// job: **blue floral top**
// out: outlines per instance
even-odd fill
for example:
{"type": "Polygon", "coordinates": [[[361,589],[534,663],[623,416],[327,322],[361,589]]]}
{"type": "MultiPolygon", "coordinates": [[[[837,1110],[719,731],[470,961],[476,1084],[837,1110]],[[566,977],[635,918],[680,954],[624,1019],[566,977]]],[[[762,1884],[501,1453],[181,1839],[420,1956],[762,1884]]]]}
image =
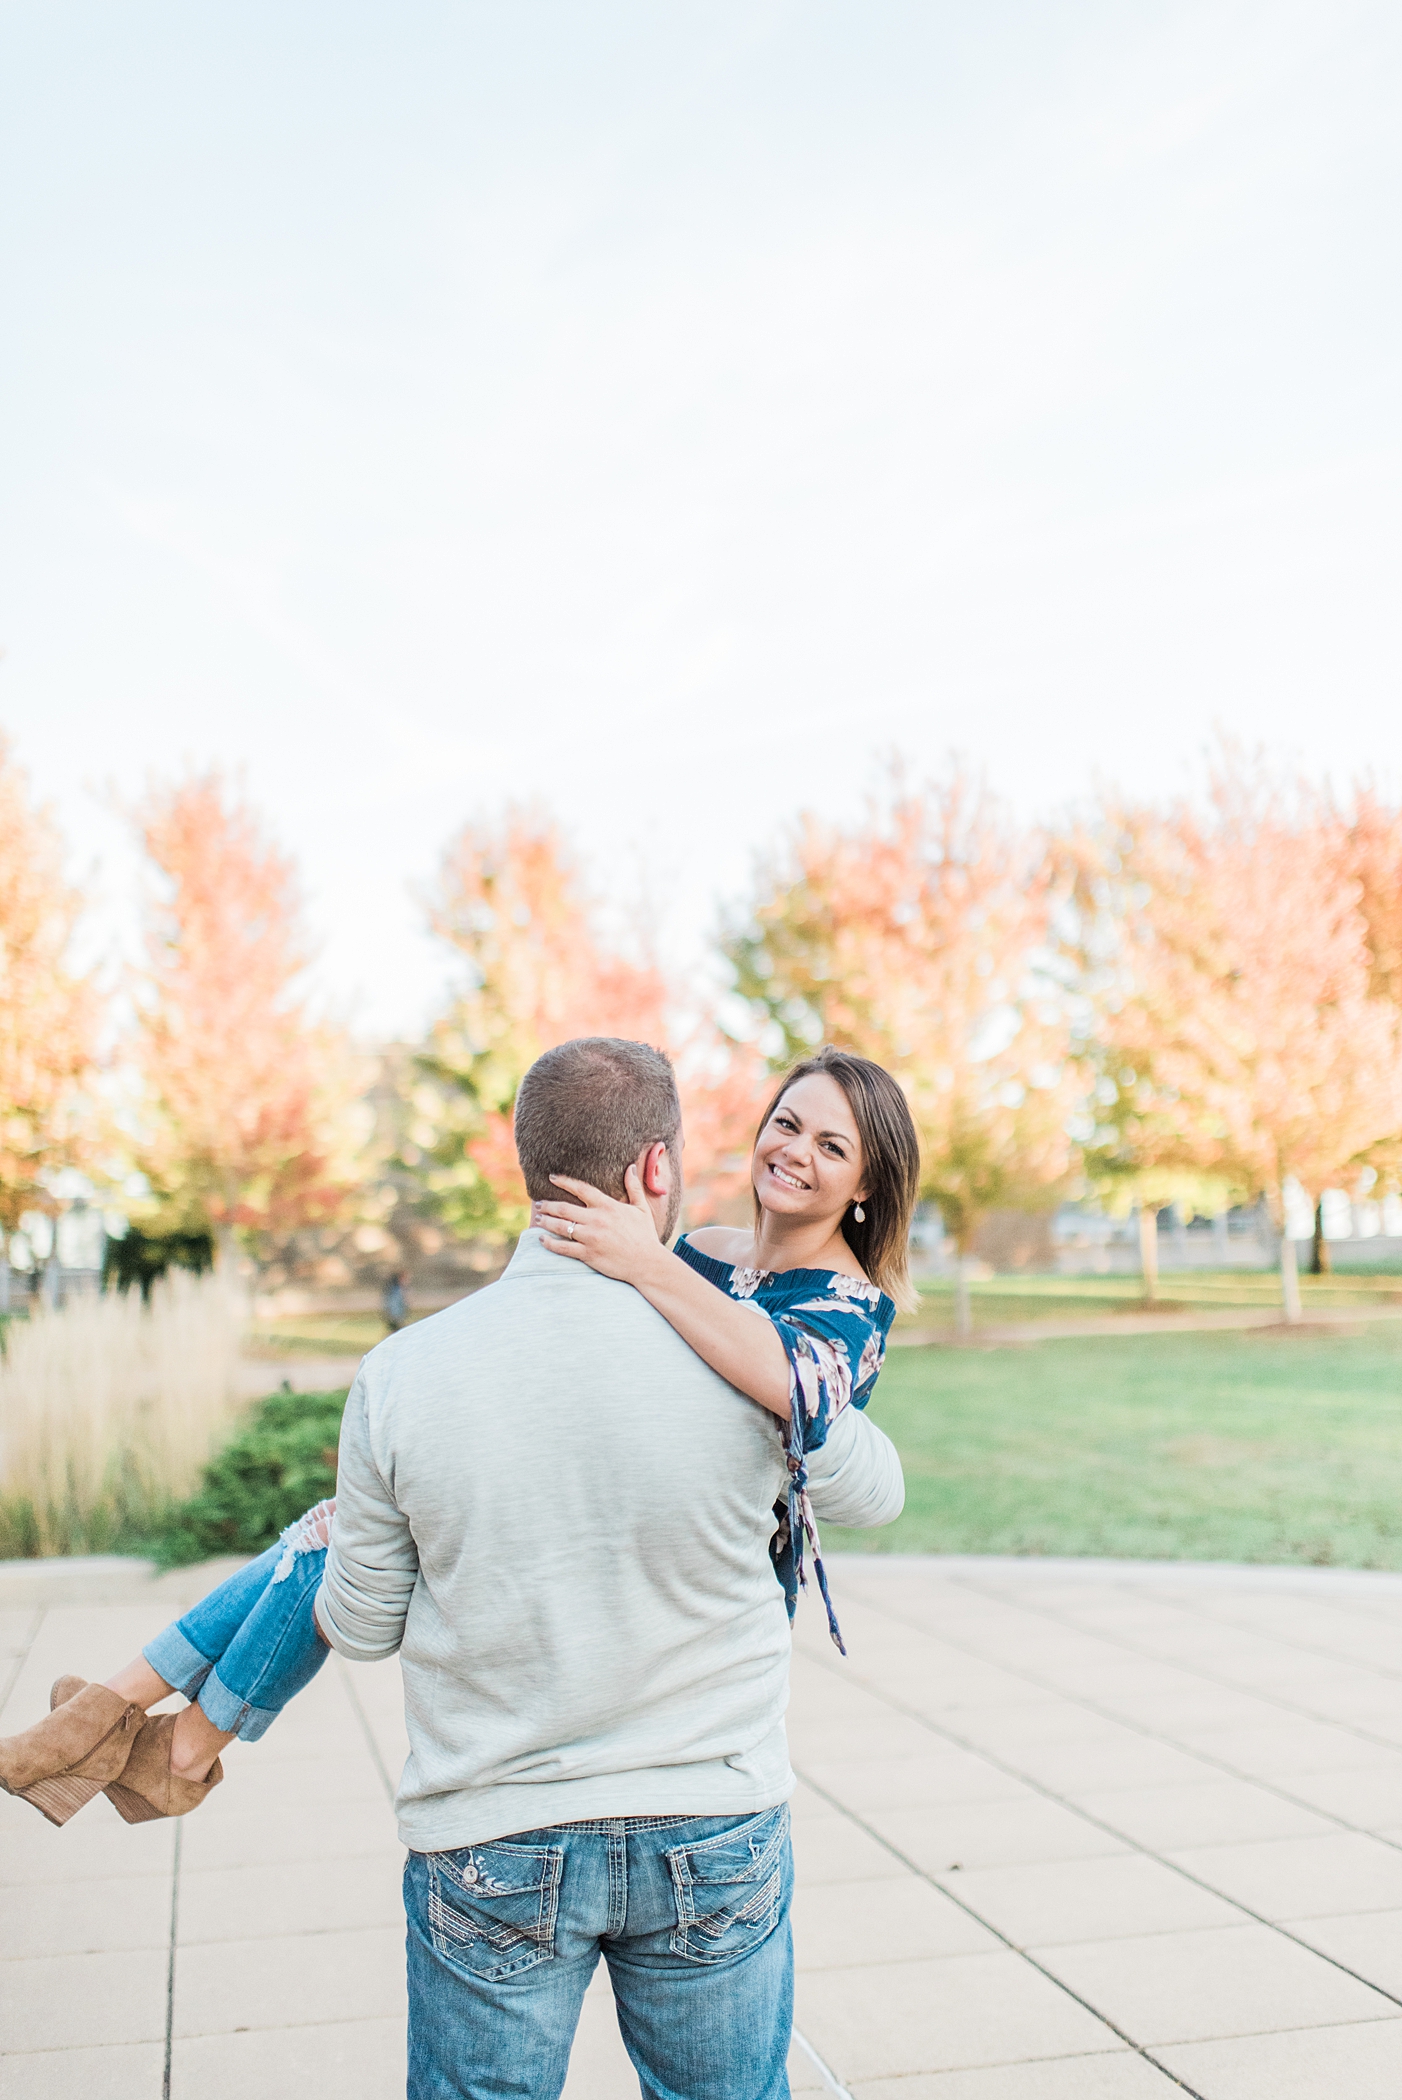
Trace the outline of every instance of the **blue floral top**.
{"type": "Polygon", "coordinates": [[[709,1281],[772,1321],[789,1359],[791,1418],[785,1431],[790,1482],[788,1496],[774,1505],[778,1527],[769,1548],[792,1622],[800,1586],[805,1588],[804,1542],[809,1546],[833,1641],[846,1654],[832,1604],[807,1489],[805,1455],[822,1448],[833,1420],[849,1404],[865,1408],[883,1365],[886,1340],[896,1309],[892,1299],[864,1279],[826,1270],[800,1269],[779,1273],[726,1263],[700,1252],[684,1234],[676,1243],[675,1253],[709,1281]]]}

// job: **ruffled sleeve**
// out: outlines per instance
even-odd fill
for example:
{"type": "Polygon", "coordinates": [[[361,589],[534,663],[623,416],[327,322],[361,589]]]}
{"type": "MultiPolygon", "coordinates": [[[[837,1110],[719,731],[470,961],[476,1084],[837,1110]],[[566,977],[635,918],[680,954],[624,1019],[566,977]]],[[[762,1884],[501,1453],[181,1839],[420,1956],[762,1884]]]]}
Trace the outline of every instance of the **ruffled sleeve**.
{"type": "Polygon", "coordinates": [[[791,1404],[795,1421],[801,1429],[803,1452],[821,1449],[833,1420],[847,1405],[865,1406],[882,1367],[892,1305],[876,1287],[857,1279],[833,1274],[826,1289],[771,1316],[789,1361],[791,1404]]]}
{"type": "Polygon", "coordinates": [[[777,1306],[764,1302],[785,1279],[768,1270],[725,1264],[701,1253],[683,1236],[674,1251],[707,1278],[774,1326],[789,1360],[791,1419],[783,1426],[789,1477],[788,1495],[774,1504],[776,1529],[770,1543],[771,1556],[792,1622],[800,1589],[806,1588],[805,1547],[826,1609],[830,1635],[841,1653],[846,1653],[831,1598],[808,1491],[805,1457],[823,1446],[833,1422],[847,1406],[865,1407],[879,1375],[896,1306],[888,1296],[866,1280],[834,1272],[806,1271],[796,1294],[777,1306]]]}
{"type": "Polygon", "coordinates": [[[790,1479],[787,1501],[775,1505],[778,1526],[770,1551],[792,1621],[800,1588],[806,1588],[805,1547],[810,1555],[834,1645],[846,1653],[831,1597],[809,1494],[805,1458],[824,1444],[833,1420],[849,1405],[865,1407],[884,1362],[885,1339],[895,1312],[892,1301],[866,1281],[833,1273],[824,1288],[770,1315],[789,1360],[791,1413],[785,1446],[790,1479]]]}

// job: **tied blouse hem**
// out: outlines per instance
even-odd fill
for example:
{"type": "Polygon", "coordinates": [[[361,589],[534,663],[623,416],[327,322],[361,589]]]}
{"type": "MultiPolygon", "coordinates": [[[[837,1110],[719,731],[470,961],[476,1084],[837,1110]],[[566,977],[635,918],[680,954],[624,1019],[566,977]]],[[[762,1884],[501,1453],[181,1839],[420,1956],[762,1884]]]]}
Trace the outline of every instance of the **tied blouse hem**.
{"type": "Polygon", "coordinates": [[[848,1405],[864,1408],[883,1366],[886,1338],[895,1315],[894,1301],[866,1279],[826,1269],[806,1268],[778,1272],[724,1262],[699,1250],[683,1234],[673,1251],[708,1281],[771,1320],[789,1361],[791,1410],[788,1425],[776,1425],[785,1438],[790,1492],[774,1506],[778,1527],[770,1550],[792,1622],[799,1590],[806,1587],[805,1544],[809,1552],[833,1641],[846,1654],[831,1598],[808,1492],[806,1457],[824,1446],[832,1424],[848,1405]]]}

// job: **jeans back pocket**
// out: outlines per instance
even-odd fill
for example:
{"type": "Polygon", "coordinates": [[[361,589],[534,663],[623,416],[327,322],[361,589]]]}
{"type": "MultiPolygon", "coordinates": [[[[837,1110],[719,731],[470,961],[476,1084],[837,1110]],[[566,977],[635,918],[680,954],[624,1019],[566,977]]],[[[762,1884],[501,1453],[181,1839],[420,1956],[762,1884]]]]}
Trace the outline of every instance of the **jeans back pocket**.
{"type": "Polygon", "coordinates": [[[676,1900],[677,1927],[670,1940],[671,1952],[696,1962],[709,1963],[733,1960],[767,1937],[781,1918],[788,1853],[789,1811],[785,1803],[730,1830],[665,1853],[676,1900]]]}
{"type": "Polygon", "coordinates": [[[495,1842],[426,1856],[428,1875],[427,1925],[434,1948],[443,1958],[485,1980],[499,1980],[552,1959],[564,1849],[495,1842]]]}

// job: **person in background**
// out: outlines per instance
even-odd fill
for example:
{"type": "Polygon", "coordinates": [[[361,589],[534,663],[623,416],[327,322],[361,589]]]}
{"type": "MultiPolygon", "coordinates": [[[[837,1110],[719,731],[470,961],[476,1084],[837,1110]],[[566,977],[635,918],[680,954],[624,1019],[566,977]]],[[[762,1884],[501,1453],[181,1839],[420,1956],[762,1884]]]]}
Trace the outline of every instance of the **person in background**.
{"type": "Polygon", "coordinates": [[[407,1278],[404,1271],[398,1270],[391,1275],[385,1285],[382,1295],[382,1313],[387,1328],[391,1334],[399,1332],[407,1323],[409,1310],[406,1293],[407,1278]]]}

